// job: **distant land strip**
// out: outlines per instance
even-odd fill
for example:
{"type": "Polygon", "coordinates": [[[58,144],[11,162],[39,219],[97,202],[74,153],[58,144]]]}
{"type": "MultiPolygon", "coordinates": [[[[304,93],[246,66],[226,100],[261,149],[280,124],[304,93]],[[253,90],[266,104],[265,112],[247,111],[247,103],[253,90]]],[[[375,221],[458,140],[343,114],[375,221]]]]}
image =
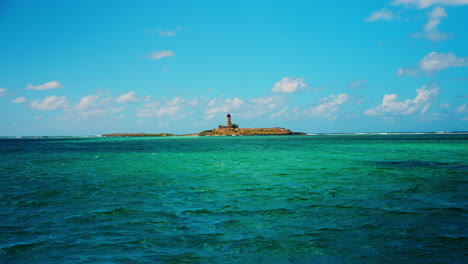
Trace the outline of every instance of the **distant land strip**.
{"type": "Polygon", "coordinates": [[[176,136],[178,135],[167,133],[150,134],[144,133],[113,133],[111,134],[104,134],[101,136],[106,137],[159,137],[172,136],[176,136]]]}

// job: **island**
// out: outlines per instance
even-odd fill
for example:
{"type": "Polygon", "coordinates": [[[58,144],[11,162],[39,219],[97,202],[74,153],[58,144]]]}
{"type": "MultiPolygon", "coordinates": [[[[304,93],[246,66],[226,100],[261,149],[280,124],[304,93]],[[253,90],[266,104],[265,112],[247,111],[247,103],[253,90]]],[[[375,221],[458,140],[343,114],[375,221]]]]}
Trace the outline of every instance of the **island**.
{"type": "Polygon", "coordinates": [[[180,136],[249,136],[272,135],[307,135],[306,133],[300,132],[294,132],[288,129],[279,127],[267,128],[241,128],[236,124],[232,123],[231,116],[230,114],[227,114],[226,121],[226,125],[219,125],[218,128],[207,130],[197,133],[181,135],[177,135],[169,133],[148,134],[144,133],[121,133],[105,134],[101,136],[106,137],[157,137],[180,136]]]}
{"type": "Polygon", "coordinates": [[[305,133],[299,132],[293,132],[288,129],[277,127],[272,128],[220,128],[209,130],[204,131],[197,134],[200,136],[243,136],[264,135],[306,135],[305,133]]]}

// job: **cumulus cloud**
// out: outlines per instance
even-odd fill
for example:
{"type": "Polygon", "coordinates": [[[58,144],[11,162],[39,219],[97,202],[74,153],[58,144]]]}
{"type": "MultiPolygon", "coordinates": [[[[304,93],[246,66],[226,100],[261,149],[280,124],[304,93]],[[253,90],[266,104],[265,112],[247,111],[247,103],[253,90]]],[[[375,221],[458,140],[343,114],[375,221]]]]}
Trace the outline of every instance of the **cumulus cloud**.
{"type": "Polygon", "coordinates": [[[457,113],[468,113],[468,106],[467,104],[463,104],[458,107],[457,108],[455,111],[457,113]]]}
{"type": "Polygon", "coordinates": [[[82,121],[90,119],[101,118],[111,118],[113,114],[116,114],[124,110],[126,106],[120,105],[116,106],[117,102],[116,98],[110,97],[101,98],[102,94],[98,93],[82,97],[78,103],[74,105],[67,105],[66,109],[64,107],[65,113],[57,119],[62,120],[66,120],[64,121],[73,120],[82,121]]]}
{"type": "Polygon", "coordinates": [[[446,53],[446,54],[434,52],[431,52],[425,56],[419,61],[418,68],[399,68],[397,72],[398,76],[416,76],[421,73],[427,73],[431,74],[444,69],[454,67],[468,67],[468,57],[461,58],[457,58],[454,54],[450,53],[446,53]]]}
{"type": "Polygon", "coordinates": [[[154,52],[148,55],[148,56],[150,59],[154,59],[158,60],[167,57],[171,57],[175,56],[175,53],[172,51],[168,50],[164,50],[162,51],[154,52]]]}
{"type": "Polygon", "coordinates": [[[385,8],[383,8],[374,12],[368,17],[364,20],[367,22],[371,22],[381,20],[386,21],[390,21],[399,19],[399,17],[393,13],[392,12],[392,11],[385,8]]]}
{"type": "Polygon", "coordinates": [[[76,107],[76,109],[81,110],[86,109],[92,107],[96,105],[96,100],[97,100],[99,96],[97,95],[90,95],[82,98],[76,107]]]}
{"type": "Polygon", "coordinates": [[[0,88],[0,96],[3,96],[6,92],[8,89],[6,88],[0,88]]]}
{"type": "Polygon", "coordinates": [[[358,89],[360,89],[367,86],[367,80],[365,79],[358,79],[354,80],[350,83],[348,85],[349,88],[358,89]]]}
{"type": "Polygon", "coordinates": [[[419,33],[419,32],[412,35],[413,37],[418,38],[424,38],[433,41],[442,41],[452,36],[450,35],[452,34],[440,32],[437,27],[438,27],[442,18],[447,17],[447,15],[444,8],[440,7],[434,7],[431,11],[427,13],[428,17],[428,21],[424,26],[424,31],[423,33],[419,33]]]}
{"type": "Polygon", "coordinates": [[[136,97],[134,91],[131,91],[118,97],[116,101],[119,103],[124,104],[131,102],[136,102],[141,100],[141,98],[136,97]]]}
{"type": "Polygon", "coordinates": [[[25,103],[26,102],[26,98],[23,96],[17,98],[13,100],[12,99],[12,103],[19,103],[17,104],[21,103],[25,103]]]}
{"type": "Polygon", "coordinates": [[[157,29],[156,32],[157,33],[162,36],[175,36],[182,28],[183,27],[179,26],[174,30],[169,30],[165,31],[160,29],[157,29]]]}
{"type": "Polygon", "coordinates": [[[416,90],[417,94],[413,100],[407,99],[404,101],[399,101],[397,94],[385,94],[380,105],[374,108],[365,111],[364,114],[370,116],[393,115],[408,115],[413,114],[420,110],[420,114],[424,114],[428,110],[430,106],[429,102],[432,98],[437,96],[439,92],[439,87],[435,87],[429,88],[428,86],[424,86],[416,90]]]}
{"type": "Polygon", "coordinates": [[[170,100],[164,99],[161,101],[145,103],[142,107],[137,110],[137,117],[162,117],[166,116],[171,117],[177,116],[178,117],[183,117],[187,114],[180,112],[185,108],[194,107],[198,105],[198,100],[193,98],[188,98],[176,97],[170,100]]]}
{"type": "Polygon", "coordinates": [[[309,109],[304,111],[305,116],[324,116],[329,118],[330,119],[335,119],[337,118],[333,113],[337,112],[340,108],[341,105],[348,101],[349,101],[349,95],[345,93],[341,93],[343,94],[335,95],[331,95],[328,97],[321,98],[319,104],[309,109]]]}
{"type": "Polygon", "coordinates": [[[396,5],[415,6],[421,9],[424,9],[434,5],[449,5],[453,6],[460,5],[464,5],[468,4],[468,0],[394,0],[392,4],[396,5]]]}
{"type": "Polygon", "coordinates": [[[215,99],[209,102],[208,106],[209,106],[205,111],[206,116],[204,118],[208,120],[212,118],[217,114],[222,113],[226,113],[233,112],[238,110],[246,104],[244,101],[236,97],[237,98],[229,98],[225,100],[217,100],[215,99]]]}
{"type": "Polygon", "coordinates": [[[271,109],[275,109],[279,107],[284,105],[286,102],[286,97],[281,95],[275,95],[277,94],[273,95],[270,95],[257,98],[253,98],[248,101],[252,103],[253,103],[254,107],[264,108],[271,109]]]}
{"type": "Polygon", "coordinates": [[[277,93],[293,93],[307,87],[308,86],[304,83],[303,78],[285,77],[280,81],[276,82],[271,90],[272,92],[277,93]]]}
{"type": "Polygon", "coordinates": [[[45,90],[61,88],[65,87],[58,82],[58,81],[52,81],[44,84],[38,85],[33,86],[32,84],[27,84],[29,85],[25,88],[28,90],[45,90]]]}
{"type": "Polygon", "coordinates": [[[435,52],[432,52],[427,55],[419,62],[419,66],[421,70],[428,72],[433,71],[439,71],[451,67],[464,67],[468,66],[468,57],[461,58],[457,58],[454,54],[451,53],[443,54],[435,52]]]}
{"type": "Polygon", "coordinates": [[[135,96],[134,92],[131,92],[124,94],[117,98],[109,96],[107,97],[103,97],[104,93],[98,92],[97,94],[93,94],[85,96],[80,99],[78,103],[74,104],[68,103],[63,107],[64,112],[62,116],[57,117],[57,120],[68,121],[72,120],[75,121],[84,121],[89,119],[104,118],[108,119],[111,118],[118,118],[114,115],[121,113],[128,106],[124,105],[129,102],[134,102],[143,100],[144,99],[135,96]]]}
{"type": "Polygon", "coordinates": [[[50,96],[41,101],[40,100],[36,100],[31,103],[31,107],[34,109],[39,110],[53,110],[66,107],[68,105],[68,101],[65,96],[60,97],[54,96],[50,96]]]}
{"type": "Polygon", "coordinates": [[[420,73],[419,69],[411,68],[399,68],[397,71],[397,75],[400,76],[418,76],[419,72],[420,73]]]}
{"type": "Polygon", "coordinates": [[[448,108],[452,105],[449,103],[442,103],[441,102],[440,107],[444,108],[448,108]]]}
{"type": "Polygon", "coordinates": [[[61,118],[64,120],[86,120],[99,117],[102,117],[109,113],[113,103],[112,100],[107,99],[103,99],[99,100],[100,96],[98,95],[87,95],[89,96],[82,97],[79,102],[73,107],[69,107],[66,114],[61,118]]]}

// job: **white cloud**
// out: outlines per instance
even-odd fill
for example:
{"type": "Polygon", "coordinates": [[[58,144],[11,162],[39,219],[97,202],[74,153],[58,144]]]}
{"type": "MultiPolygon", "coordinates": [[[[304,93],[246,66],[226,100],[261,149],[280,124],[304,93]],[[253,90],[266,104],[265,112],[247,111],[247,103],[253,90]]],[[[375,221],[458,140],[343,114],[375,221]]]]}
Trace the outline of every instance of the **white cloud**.
{"type": "Polygon", "coordinates": [[[428,88],[427,86],[422,86],[421,88],[416,90],[417,94],[417,95],[413,101],[414,104],[418,104],[427,102],[428,101],[433,97],[437,96],[439,92],[439,87],[428,88]]]}
{"type": "Polygon", "coordinates": [[[422,59],[419,63],[420,69],[427,72],[432,71],[438,71],[446,68],[453,67],[464,67],[468,66],[468,57],[462,58],[458,58],[454,55],[452,53],[442,54],[435,52],[431,52],[422,59]]]}
{"type": "Polygon", "coordinates": [[[442,103],[440,106],[440,107],[445,108],[449,108],[451,105],[448,103],[442,103]]]}
{"type": "Polygon", "coordinates": [[[360,89],[367,86],[367,80],[365,79],[355,79],[357,80],[353,80],[349,85],[348,83],[348,87],[355,89],[360,89]]]}
{"type": "Polygon", "coordinates": [[[135,102],[140,101],[140,98],[136,97],[134,91],[131,91],[118,97],[116,101],[119,103],[124,104],[131,102],[135,102]]]}
{"type": "Polygon", "coordinates": [[[340,110],[342,105],[350,101],[350,97],[348,93],[343,93],[338,95],[330,95],[326,97],[321,98],[318,104],[309,108],[305,108],[298,106],[293,107],[285,104],[274,109],[272,109],[270,116],[272,118],[281,118],[292,119],[316,117],[324,117],[330,120],[334,120],[338,118],[338,113],[340,110]]]}
{"type": "Polygon", "coordinates": [[[46,98],[41,102],[40,100],[36,100],[31,103],[31,107],[34,109],[39,110],[52,110],[65,107],[68,105],[68,101],[65,96],[59,97],[55,96],[51,96],[46,98]]]}
{"type": "Polygon", "coordinates": [[[426,24],[425,28],[426,30],[430,30],[434,29],[438,25],[440,21],[438,20],[444,17],[447,17],[447,15],[444,8],[440,7],[434,7],[432,11],[428,12],[428,16],[430,19],[430,21],[426,24]]]}
{"type": "Polygon", "coordinates": [[[422,9],[429,7],[433,5],[464,5],[468,4],[468,0],[394,0],[392,4],[396,5],[415,6],[422,9]]]}
{"type": "Polygon", "coordinates": [[[405,69],[400,67],[397,72],[398,76],[416,76],[422,72],[429,73],[434,73],[438,71],[442,70],[446,68],[457,67],[468,67],[468,57],[461,58],[457,58],[454,54],[450,53],[446,53],[446,54],[434,52],[431,52],[425,56],[419,61],[418,68],[409,68],[405,69]]]}
{"type": "Polygon", "coordinates": [[[8,89],[6,88],[0,88],[0,96],[3,96],[6,92],[8,89]]]}
{"type": "Polygon", "coordinates": [[[270,117],[274,118],[283,116],[283,115],[287,114],[288,107],[285,107],[280,110],[272,114],[271,115],[270,117]]]}
{"type": "Polygon", "coordinates": [[[13,100],[12,99],[12,103],[24,103],[26,102],[26,98],[23,96],[17,98],[13,100]]]}
{"type": "Polygon", "coordinates": [[[175,56],[175,53],[173,51],[167,50],[162,50],[164,51],[160,51],[149,54],[149,58],[152,59],[159,59],[157,60],[167,57],[171,57],[175,56]]]}
{"type": "Polygon", "coordinates": [[[168,30],[166,31],[159,29],[156,30],[157,33],[162,36],[175,36],[182,28],[183,27],[179,26],[174,30],[168,30]]]}
{"type": "Polygon", "coordinates": [[[87,120],[93,118],[102,117],[106,115],[107,111],[104,109],[91,109],[93,110],[82,111],[74,113],[77,120],[87,120]]]}
{"type": "Polygon", "coordinates": [[[397,71],[397,75],[400,76],[417,76],[419,74],[419,70],[418,69],[410,68],[399,68],[397,71]]]}
{"type": "Polygon", "coordinates": [[[126,107],[124,106],[120,106],[122,107],[116,107],[112,108],[111,112],[113,113],[113,114],[122,112],[126,107]]]}
{"type": "Polygon", "coordinates": [[[444,33],[437,30],[438,29],[433,29],[435,30],[426,31],[422,33],[418,32],[411,35],[414,38],[422,38],[433,41],[442,41],[452,37],[452,34],[448,33],[444,33]]]}
{"type": "Polygon", "coordinates": [[[306,116],[324,116],[329,118],[330,119],[334,119],[338,118],[332,114],[336,112],[340,109],[340,105],[344,104],[345,102],[349,101],[349,95],[345,93],[341,93],[343,94],[335,95],[331,95],[328,97],[321,98],[321,99],[319,104],[303,112],[306,116]]]}
{"type": "Polygon", "coordinates": [[[447,15],[444,8],[440,7],[434,7],[431,11],[427,13],[428,17],[428,21],[424,26],[424,31],[423,33],[419,33],[419,32],[412,35],[413,37],[418,38],[425,38],[432,41],[442,41],[452,36],[448,33],[443,33],[439,31],[437,27],[439,26],[442,17],[447,17],[447,15]]]}
{"type": "Polygon", "coordinates": [[[208,120],[212,118],[217,114],[222,113],[227,113],[235,111],[241,109],[246,103],[242,100],[236,97],[237,98],[230,99],[232,98],[229,98],[223,101],[224,100],[217,100],[209,102],[210,108],[206,109],[204,113],[208,115],[204,118],[208,120]]]}
{"type": "Polygon", "coordinates": [[[385,94],[380,105],[372,109],[367,110],[363,113],[366,115],[373,116],[387,115],[385,114],[396,115],[408,115],[416,113],[421,108],[420,115],[424,114],[430,107],[429,101],[434,97],[438,95],[440,89],[437,87],[430,88],[426,86],[424,86],[416,90],[417,96],[413,100],[407,99],[404,101],[399,101],[397,94],[385,94]]]}
{"type": "Polygon", "coordinates": [[[270,96],[265,96],[257,98],[253,98],[248,101],[252,103],[253,103],[255,108],[256,107],[271,109],[275,109],[279,107],[284,105],[286,102],[286,97],[281,95],[268,95],[270,96]]]}
{"type": "Polygon", "coordinates": [[[97,98],[98,99],[99,96],[97,95],[90,95],[82,98],[76,107],[79,110],[81,110],[89,108],[95,106],[97,98]]]}
{"type": "Polygon", "coordinates": [[[455,111],[457,113],[466,113],[468,112],[468,108],[467,104],[463,104],[458,107],[457,108],[455,111]]]}
{"type": "Polygon", "coordinates": [[[303,82],[304,78],[285,77],[280,81],[276,82],[271,90],[272,92],[277,93],[292,93],[305,88],[308,86],[303,82]]]}
{"type": "Polygon", "coordinates": [[[396,15],[392,13],[392,11],[385,8],[383,8],[374,12],[368,17],[364,20],[368,22],[369,22],[381,20],[388,21],[396,20],[400,18],[396,15]]]}
{"type": "Polygon", "coordinates": [[[166,116],[171,117],[175,116],[180,117],[185,117],[187,113],[181,113],[181,111],[191,107],[194,107],[198,105],[198,99],[188,98],[176,97],[170,100],[164,98],[162,102],[155,102],[145,103],[142,107],[137,110],[136,117],[161,117],[166,116]]]}
{"type": "Polygon", "coordinates": [[[126,106],[114,106],[117,102],[116,98],[108,97],[100,99],[101,95],[98,94],[82,97],[78,103],[72,107],[69,106],[64,109],[66,111],[65,114],[59,117],[59,120],[74,120],[81,121],[90,119],[95,118],[104,118],[102,117],[110,118],[112,115],[124,110],[126,106]]]}
{"type": "Polygon", "coordinates": [[[52,81],[44,84],[40,85],[33,86],[32,84],[28,84],[28,85],[26,88],[26,89],[31,90],[45,90],[61,88],[65,87],[62,85],[57,81],[52,81]]]}

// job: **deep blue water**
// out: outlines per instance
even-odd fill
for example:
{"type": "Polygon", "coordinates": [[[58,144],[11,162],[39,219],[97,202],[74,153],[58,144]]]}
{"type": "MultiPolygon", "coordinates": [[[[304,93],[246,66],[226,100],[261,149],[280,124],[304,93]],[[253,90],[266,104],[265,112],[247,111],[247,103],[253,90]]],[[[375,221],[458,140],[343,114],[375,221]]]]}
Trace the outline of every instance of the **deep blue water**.
{"type": "Polygon", "coordinates": [[[468,183],[468,135],[433,135],[358,135],[235,137],[102,138],[72,138],[0,139],[0,263],[467,263],[468,183]]]}

